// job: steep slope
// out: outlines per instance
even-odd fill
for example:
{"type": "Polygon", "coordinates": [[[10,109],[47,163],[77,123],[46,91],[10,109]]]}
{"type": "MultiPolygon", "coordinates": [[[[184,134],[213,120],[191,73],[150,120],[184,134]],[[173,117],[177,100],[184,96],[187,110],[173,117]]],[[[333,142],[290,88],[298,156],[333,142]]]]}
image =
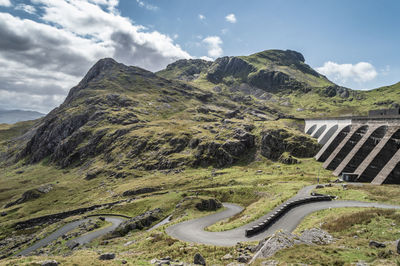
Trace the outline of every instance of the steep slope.
{"type": "MultiPolygon", "coordinates": [[[[251,98],[232,99],[230,95],[221,95],[181,82],[162,78],[148,71],[135,67],[129,67],[116,62],[112,59],[102,59],[92,67],[79,84],[71,90],[64,103],[52,111],[24,136],[11,153],[16,161],[23,160],[30,164],[45,160],[64,168],[86,165],[88,179],[103,174],[107,176],[126,177],[142,170],[181,168],[189,166],[206,166],[213,165],[219,167],[228,166],[242,160],[251,160],[249,155],[258,153],[270,159],[277,160],[286,152],[297,157],[311,157],[319,147],[315,141],[304,135],[296,138],[296,132],[288,128],[269,132],[262,123],[256,125],[253,121],[268,121],[285,116],[251,98]],[[277,141],[284,143],[269,151],[267,146],[277,141]],[[309,144],[305,151],[299,152],[295,145],[309,144]]],[[[193,60],[187,63],[207,66],[206,62],[193,60]]],[[[287,161],[287,153],[281,160],[287,161]]]]}

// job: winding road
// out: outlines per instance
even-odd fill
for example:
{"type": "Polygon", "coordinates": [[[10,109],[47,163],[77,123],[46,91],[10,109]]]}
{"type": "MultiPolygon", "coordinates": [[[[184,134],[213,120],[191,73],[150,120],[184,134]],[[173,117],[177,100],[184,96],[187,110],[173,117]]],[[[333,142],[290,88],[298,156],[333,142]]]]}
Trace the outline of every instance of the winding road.
{"type": "MultiPolygon", "coordinates": [[[[294,207],[281,217],[265,231],[251,237],[245,237],[245,230],[250,228],[260,223],[286,203],[284,202],[269,213],[252,222],[237,228],[231,230],[220,232],[210,232],[203,230],[207,227],[221,220],[229,218],[242,211],[244,209],[236,204],[226,203],[223,204],[226,209],[224,211],[196,219],[184,222],[171,226],[166,229],[167,234],[182,241],[221,246],[235,246],[237,242],[248,241],[261,240],[278,230],[282,229],[286,231],[292,232],[303,219],[308,215],[316,211],[331,208],[354,207],[370,207],[392,209],[400,209],[400,206],[370,202],[352,201],[328,201],[308,203],[294,207]]],[[[303,188],[293,197],[286,202],[307,196],[316,187],[314,185],[303,188]]]]}
{"type": "MultiPolygon", "coordinates": [[[[256,235],[249,237],[245,237],[245,230],[249,229],[263,221],[279,209],[286,203],[291,201],[309,196],[316,185],[311,185],[300,189],[296,195],[280,205],[267,214],[254,221],[240,227],[231,230],[219,232],[210,232],[203,230],[207,227],[217,222],[231,217],[241,212],[243,208],[235,204],[229,203],[224,203],[225,210],[214,214],[176,224],[166,228],[167,234],[182,241],[198,243],[219,246],[235,246],[237,242],[261,240],[281,229],[287,231],[292,232],[306,216],[316,211],[331,208],[356,207],[370,207],[390,209],[400,209],[400,206],[372,202],[350,201],[344,201],[338,200],[307,203],[297,206],[291,209],[283,215],[273,224],[266,230],[256,235]]],[[[65,234],[71,231],[91,218],[85,218],[65,225],[48,236],[15,255],[17,256],[25,256],[36,250],[45,246],[65,234]]],[[[116,216],[105,216],[105,220],[113,224],[109,226],[80,236],[72,240],[81,245],[85,244],[116,229],[126,219],[116,216]]],[[[171,217],[170,216],[165,219],[148,230],[149,231],[154,229],[169,222],[171,217]]]]}
{"type": "MultiPolygon", "coordinates": [[[[65,234],[73,230],[82,224],[90,220],[92,218],[86,218],[84,219],[68,223],[48,236],[40,240],[24,250],[16,254],[16,256],[24,256],[28,255],[32,252],[49,244],[53,241],[65,234]]],[[[81,245],[88,243],[94,239],[104,235],[116,229],[122,222],[126,220],[126,219],[120,217],[112,216],[106,216],[105,219],[108,222],[112,223],[111,225],[95,231],[80,236],[72,240],[81,245]]]]}

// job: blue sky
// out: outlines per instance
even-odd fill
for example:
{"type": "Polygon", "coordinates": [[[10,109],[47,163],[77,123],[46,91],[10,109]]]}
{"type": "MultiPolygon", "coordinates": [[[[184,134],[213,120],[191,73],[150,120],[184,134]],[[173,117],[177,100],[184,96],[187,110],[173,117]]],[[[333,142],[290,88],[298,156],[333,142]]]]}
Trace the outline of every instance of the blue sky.
{"type": "Polygon", "coordinates": [[[268,49],[289,49],[301,52],[311,66],[338,84],[355,89],[369,89],[400,82],[400,30],[400,1],[345,0],[285,0],[220,1],[163,0],[0,0],[0,109],[30,109],[46,112],[62,102],[70,88],[78,82],[94,62],[103,57],[113,57],[126,64],[139,66],[154,71],[164,68],[169,63],[181,58],[205,58],[210,60],[227,55],[246,55],[268,49]]]}

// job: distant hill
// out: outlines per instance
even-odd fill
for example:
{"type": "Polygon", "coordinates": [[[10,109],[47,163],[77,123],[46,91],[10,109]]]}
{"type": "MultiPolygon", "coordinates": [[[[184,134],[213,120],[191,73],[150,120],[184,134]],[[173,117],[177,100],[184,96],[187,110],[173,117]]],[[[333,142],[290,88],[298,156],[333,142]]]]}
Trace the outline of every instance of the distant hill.
{"type": "Polygon", "coordinates": [[[45,116],[45,114],[38,112],[34,111],[14,110],[0,110],[0,124],[4,123],[9,124],[14,124],[14,123],[22,121],[35,120],[41,117],[45,116]]]}
{"type": "Polygon", "coordinates": [[[362,91],[352,90],[335,84],[306,64],[303,55],[295,51],[287,50],[266,50],[247,56],[228,56],[219,58],[212,62],[196,59],[180,60],[167,66],[164,70],[158,71],[157,75],[170,79],[179,79],[199,88],[207,89],[221,96],[227,96],[238,101],[244,97],[250,97],[262,104],[287,115],[291,115],[299,118],[312,117],[359,115],[367,115],[368,110],[397,107],[400,103],[400,98],[398,94],[400,83],[393,85],[369,91],[362,91]]]}

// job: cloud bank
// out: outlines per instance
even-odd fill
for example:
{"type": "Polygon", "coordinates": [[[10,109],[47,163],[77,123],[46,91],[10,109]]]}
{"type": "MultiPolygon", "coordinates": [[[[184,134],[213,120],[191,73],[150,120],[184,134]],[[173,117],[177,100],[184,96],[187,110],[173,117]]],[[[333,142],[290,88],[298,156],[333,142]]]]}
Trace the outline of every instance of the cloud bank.
{"type": "Polygon", "coordinates": [[[360,62],[356,64],[339,64],[334,62],[328,61],[321,67],[316,68],[317,71],[322,74],[327,76],[327,77],[335,82],[343,83],[350,82],[354,81],[358,83],[362,83],[370,81],[376,78],[378,74],[373,65],[369,63],[365,62],[360,62]]]}
{"type": "Polygon", "coordinates": [[[14,7],[6,0],[0,0],[1,5],[33,13],[40,9],[39,21],[35,21],[14,16],[8,13],[0,13],[0,70],[0,109],[28,109],[47,112],[61,103],[65,97],[69,89],[76,84],[96,61],[105,57],[112,57],[119,61],[128,65],[135,65],[153,71],[160,70],[170,63],[183,58],[192,57],[178,45],[168,36],[156,31],[149,31],[143,26],[134,24],[130,19],[121,16],[117,10],[118,0],[77,0],[73,1],[53,0],[31,0],[34,6],[30,7],[18,5],[14,7]]]}

